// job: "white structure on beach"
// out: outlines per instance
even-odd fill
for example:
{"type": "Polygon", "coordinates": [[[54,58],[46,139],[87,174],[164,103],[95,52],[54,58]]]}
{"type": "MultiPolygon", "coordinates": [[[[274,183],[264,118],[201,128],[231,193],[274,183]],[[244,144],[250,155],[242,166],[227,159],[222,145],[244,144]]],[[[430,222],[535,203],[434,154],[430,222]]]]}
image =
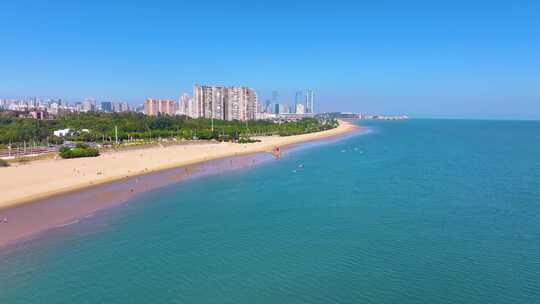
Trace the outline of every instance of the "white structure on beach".
{"type": "Polygon", "coordinates": [[[65,129],[62,129],[53,131],[54,136],[61,137],[63,137],[69,134],[70,130],[69,128],[65,129]]]}

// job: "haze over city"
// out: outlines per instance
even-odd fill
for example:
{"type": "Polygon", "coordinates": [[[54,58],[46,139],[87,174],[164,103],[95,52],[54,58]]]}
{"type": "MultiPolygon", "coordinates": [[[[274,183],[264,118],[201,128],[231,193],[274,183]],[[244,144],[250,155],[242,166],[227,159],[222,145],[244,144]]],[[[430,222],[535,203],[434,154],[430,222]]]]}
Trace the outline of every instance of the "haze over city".
{"type": "Polygon", "coordinates": [[[403,1],[320,2],[306,1],[204,1],[161,2],[149,1],[134,3],[127,1],[4,1],[0,32],[3,46],[0,50],[0,99],[37,96],[81,100],[86,97],[108,100],[124,100],[134,105],[141,104],[147,97],[177,98],[197,83],[250,86],[257,90],[261,100],[268,99],[275,89],[286,102],[292,102],[297,89],[316,88],[321,111],[350,111],[394,114],[401,113],[424,117],[540,118],[540,42],[540,22],[537,16],[540,5],[537,1],[453,1],[449,2],[403,1]]]}

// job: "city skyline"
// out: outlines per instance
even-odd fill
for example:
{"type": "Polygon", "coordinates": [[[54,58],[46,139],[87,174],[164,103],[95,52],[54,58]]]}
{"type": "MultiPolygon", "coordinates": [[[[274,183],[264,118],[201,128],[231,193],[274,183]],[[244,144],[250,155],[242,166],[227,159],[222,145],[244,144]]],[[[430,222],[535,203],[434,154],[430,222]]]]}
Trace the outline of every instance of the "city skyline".
{"type": "Polygon", "coordinates": [[[294,100],[283,99],[277,90],[272,91],[272,97],[263,102],[254,89],[240,86],[206,85],[194,84],[192,95],[184,92],[177,98],[160,98],[148,97],[141,103],[132,104],[122,101],[108,101],[111,99],[99,99],[92,97],[79,98],[72,100],[57,97],[51,98],[38,97],[22,98],[0,98],[0,109],[20,111],[44,110],[56,116],[60,111],[67,112],[124,112],[131,111],[142,112],[151,116],[159,115],[158,113],[170,115],[184,115],[194,118],[211,118],[229,120],[268,119],[271,115],[262,116],[258,114],[315,114],[314,107],[315,92],[312,88],[296,92],[294,100]]]}
{"type": "MultiPolygon", "coordinates": [[[[142,98],[131,99],[123,97],[117,97],[99,96],[95,94],[91,94],[76,96],[68,96],[65,94],[60,93],[51,95],[41,94],[30,94],[8,95],[0,95],[0,100],[32,100],[36,99],[44,101],[49,100],[53,101],[56,100],[61,100],[65,102],[69,102],[71,104],[82,103],[87,99],[94,99],[97,103],[106,102],[125,102],[132,106],[141,106],[147,98],[166,99],[177,99],[190,90],[186,90],[174,95],[167,95],[156,92],[142,98]],[[148,97],[150,96],[156,96],[154,97],[148,97]]],[[[295,94],[299,92],[303,92],[303,99],[306,92],[314,89],[294,89],[286,90],[284,95],[280,90],[273,90],[269,91],[260,98],[262,100],[272,100],[272,93],[278,92],[279,98],[283,103],[291,104],[292,105],[296,103],[296,98],[295,94]]],[[[236,87],[240,87],[243,85],[221,85],[205,84],[211,86],[236,87]]],[[[255,90],[259,91],[256,87],[255,90]]],[[[193,87],[195,84],[190,86],[193,87]]]]}

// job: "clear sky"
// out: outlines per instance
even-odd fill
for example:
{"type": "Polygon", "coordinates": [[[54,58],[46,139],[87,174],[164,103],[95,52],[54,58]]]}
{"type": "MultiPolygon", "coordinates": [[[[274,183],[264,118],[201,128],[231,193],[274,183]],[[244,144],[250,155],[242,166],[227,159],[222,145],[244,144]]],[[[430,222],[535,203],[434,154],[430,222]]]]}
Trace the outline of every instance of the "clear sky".
{"type": "Polygon", "coordinates": [[[416,116],[431,117],[540,118],[540,1],[473,1],[337,1],[109,1],[91,0],[81,1],[3,0],[0,5],[0,97],[62,97],[77,101],[90,95],[101,100],[124,100],[139,105],[146,97],[177,98],[181,92],[191,93],[193,83],[244,85],[256,88],[262,100],[269,98],[272,90],[279,91],[283,102],[292,103],[296,89],[312,88],[317,92],[317,109],[396,114],[405,113],[416,116]]]}

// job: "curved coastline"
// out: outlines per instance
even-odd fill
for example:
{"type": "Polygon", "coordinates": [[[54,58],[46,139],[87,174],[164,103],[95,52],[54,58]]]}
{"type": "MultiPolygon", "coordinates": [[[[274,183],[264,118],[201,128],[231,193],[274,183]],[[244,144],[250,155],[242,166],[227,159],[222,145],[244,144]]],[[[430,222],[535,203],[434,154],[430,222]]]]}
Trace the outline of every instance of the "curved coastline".
{"type": "Polygon", "coordinates": [[[108,153],[97,158],[38,161],[32,163],[0,170],[0,178],[8,193],[0,198],[0,218],[14,219],[0,229],[0,247],[21,240],[79,217],[123,203],[138,194],[194,176],[201,175],[201,170],[222,171],[245,167],[268,159],[271,151],[276,147],[284,148],[307,142],[342,136],[360,130],[360,127],[349,122],[341,121],[337,128],[321,132],[285,137],[262,137],[260,143],[244,144],[233,144],[225,143],[182,146],[159,147],[141,150],[136,150],[108,153]],[[74,176],[78,177],[70,184],[54,187],[49,184],[39,187],[40,181],[57,178],[61,181],[68,181],[74,176]],[[115,174],[106,175],[102,168],[113,160],[117,164],[115,174]],[[163,161],[150,164],[143,161],[150,161],[157,156],[165,157],[163,161]],[[175,152],[185,152],[177,157],[166,157],[175,152]],[[8,196],[19,191],[19,196],[8,196]],[[84,163],[84,169],[76,169],[84,163]],[[29,175],[33,170],[37,174],[29,175]],[[9,177],[11,172],[18,172],[9,177]]]}

